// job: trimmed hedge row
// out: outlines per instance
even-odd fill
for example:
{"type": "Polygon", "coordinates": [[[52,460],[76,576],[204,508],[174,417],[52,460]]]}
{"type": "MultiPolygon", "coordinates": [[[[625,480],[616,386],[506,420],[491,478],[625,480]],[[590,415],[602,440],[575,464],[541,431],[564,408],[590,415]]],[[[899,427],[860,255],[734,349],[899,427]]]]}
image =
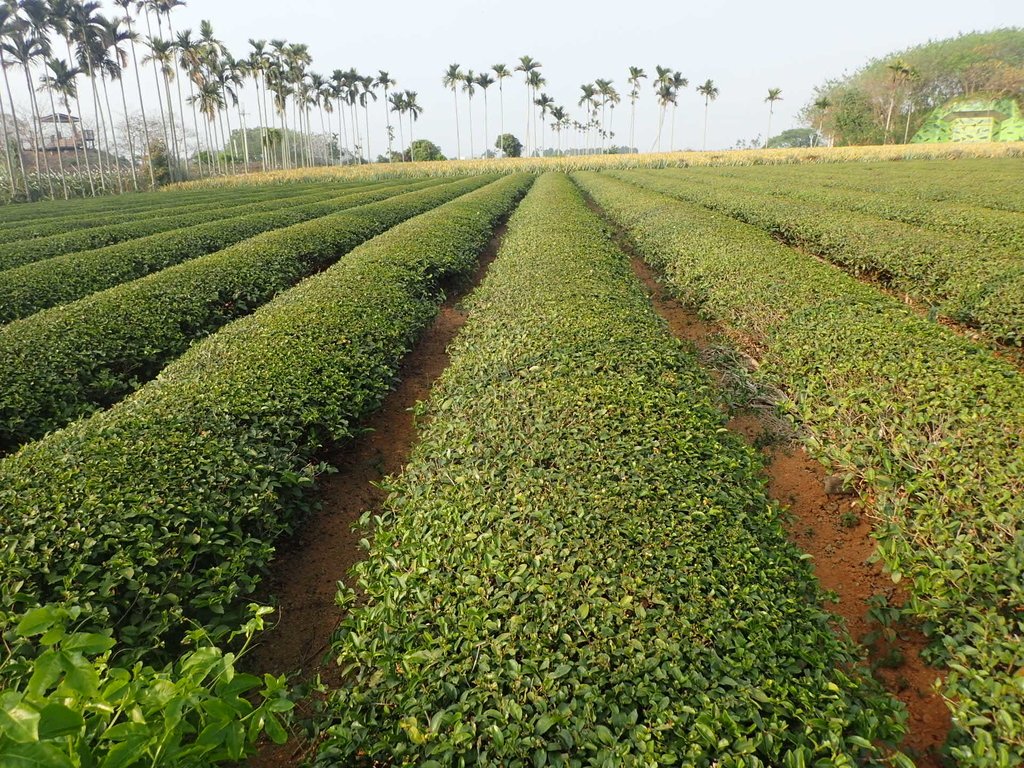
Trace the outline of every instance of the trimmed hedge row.
{"type": "Polygon", "coordinates": [[[264,232],[285,227],[334,213],[342,209],[377,201],[408,191],[433,186],[448,180],[432,180],[408,185],[383,185],[329,199],[271,212],[257,213],[192,226],[94,250],[60,256],[6,271],[0,280],[0,323],[9,322],[47,308],[67,303],[101,290],[127,282],[191,259],[211,253],[264,232]]]}
{"type": "Polygon", "coordinates": [[[907,293],[916,300],[933,306],[941,314],[989,334],[999,343],[1024,347],[1024,263],[1016,251],[990,249],[852,211],[845,211],[823,200],[821,204],[793,201],[743,189],[741,185],[705,184],[691,182],[683,173],[627,172],[615,176],[733,217],[760,228],[794,246],[800,247],[858,274],[869,276],[886,286],[907,293]]]}
{"type": "Polygon", "coordinates": [[[775,242],[765,233],[727,217],[604,175],[578,174],[575,179],[633,240],[642,256],[664,270],[671,285],[753,347],[761,361],[760,373],[789,394],[791,415],[810,432],[809,445],[817,455],[870,487],[880,555],[894,577],[910,585],[909,611],[921,619],[932,641],[931,658],[949,668],[944,688],[959,732],[953,755],[967,766],[1014,766],[1024,761],[1024,678],[1018,673],[1024,653],[1024,490],[1024,380],[1016,369],[942,326],[919,317],[895,300],[827,265],[775,242]]]}
{"type": "Polygon", "coordinates": [[[23,241],[0,244],[0,270],[6,270],[66,254],[98,249],[119,243],[140,239],[156,234],[189,227],[212,221],[221,221],[247,215],[285,209],[289,207],[316,203],[339,195],[329,186],[298,197],[281,200],[272,190],[239,204],[230,201],[225,205],[210,204],[189,212],[166,216],[134,218],[126,222],[88,227],[23,241]]]}
{"type": "Polygon", "coordinates": [[[403,221],[486,183],[484,178],[477,177],[406,194],[255,236],[232,247],[86,297],[76,302],[39,313],[0,328],[0,454],[95,410],[110,406],[150,379],[170,360],[184,352],[192,342],[257,307],[311,273],[324,268],[362,242],[403,221]]]}
{"type": "Polygon", "coordinates": [[[852,211],[942,233],[956,240],[966,253],[981,254],[996,249],[1024,249],[1024,216],[1017,212],[993,209],[961,202],[927,200],[913,195],[913,190],[903,190],[902,194],[842,187],[843,176],[841,172],[829,177],[830,185],[825,185],[826,179],[812,174],[785,174],[763,173],[762,168],[752,170],[734,169],[705,169],[687,171],[688,178],[717,185],[722,184],[771,195],[782,195],[813,205],[852,211]]]}
{"type": "MultiPolygon", "coordinates": [[[[289,530],[317,502],[308,492],[322,466],[316,456],[322,444],[352,436],[359,418],[376,407],[387,392],[402,355],[436,312],[444,279],[467,272],[489,240],[494,226],[515,204],[532,179],[521,175],[502,179],[400,225],[351,252],[345,259],[191,348],[155,380],[113,408],[28,445],[0,462],[0,609],[24,611],[39,603],[57,602],[82,608],[79,626],[114,629],[119,657],[156,659],[175,650],[175,642],[194,620],[216,635],[218,625],[237,626],[236,606],[254,589],[280,535],[289,530]]],[[[455,182],[466,189],[484,180],[455,182]]]]}
{"type": "MultiPolygon", "coordinates": [[[[359,186],[358,185],[319,185],[305,189],[296,190],[294,194],[285,194],[264,188],[254,187],[251,192],[237,196],[221,195],[214,197],[198,198],[194,201],[186,201],[172,206],[150,207],[126,211],[117,210],[102,214],[90,213],[36,220],[24,225],[0,230],[0,264],[4,270],[37,258],[27,258],[18,263],[16,251],[9,244],[19,241],[41,239],[73,232],[79,237],[85,229],[105,229],[107,238],[120,236],[116,231],[111,232],[114,226],[218,210],[226,217],[229,209],[264,201],[295,201],[296,205],[303,197],[310,201],[313,196],[323,197],[340,194],[337,189],[359,186]],[[14,264],[10,259],[14,253],[14,264]]],[[[101,240],[99,244],[111,244],[118,241],[111,239],[105,243],[101,240]]],[[[74,243],[69,237],[67,242],[74,243]]]]}
{"type": "Polygon", "coordinates": [[[469,322],[452,347],[452,361],[432,395],[421,440],[376,523],[369,559],[356,567],[361,598],[342,622],[334,649],[346,682],[332,700],[337,719],[319,759],[325,765],[383,762],[419,766],[748,765],[874,765],[879,755],[873,742],[901,736],[902,709],[859,670],[850,644],[835,633],[804,557],[786,540],[779,509],[766,496],[757,454],[724,430],[711,385],[694,356],[667,332],[621,254],[566,176],[544,175],[513,217],[497,260],[473,297],[469,322]]]}

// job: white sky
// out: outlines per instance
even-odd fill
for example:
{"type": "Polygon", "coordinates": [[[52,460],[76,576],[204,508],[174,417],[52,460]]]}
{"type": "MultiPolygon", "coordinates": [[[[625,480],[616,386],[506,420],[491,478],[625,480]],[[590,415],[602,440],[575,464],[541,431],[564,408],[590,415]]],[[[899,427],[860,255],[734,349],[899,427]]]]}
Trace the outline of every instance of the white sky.
{"type": "MultiPolygon", "coordinates": [[[[175,29],[198,29],[200,19],[211,19],[216,34],[236,56],[248,55],[248,38],[281,38],[310,45],[314,70],[328,76],[333,69],[354,67],[365,75],[386,69],[402,89],[417,90],[424,112],[416,126],[416,137],[434,139],[450,157],[455,154],[455,130],[451,93],[441,86],[441,75],[451,62],[479,71],[499,62],[512,66],[525,53],[542,62],[547,92],[576,116],[580,84],[600,77],[612,79],[624,100],[615,113],[616,143],[628,143],[628,109],[626,76],[628,65],[642,66],[650,75],[657,63],[681,71],[691,82],[680,98],[675,148],[700,148],[704,103],[693,87],[710,76],[721,92],[710,109],[708,148],[724,148],[766,132],[767,106],[763,101],[769,87],[782,87],[783,102],[777,105],[771,133],[796,126],[796,114],[821,80],[856,69],[870,58],[921,42],[969,31],[1024,24],[1024,4],[1018,0],[865,0],[849,3],[654,0],[563,2],[472,0],[394,0],[385,3],[320,0],[193,0],[173,13],[175,29]]],[[[526,96],[520,73],[505,82],[506,129],[522,138],[526,96]]],[[[648,80],[637,110],[637,145],[645,152],[654,140],[658,109],[648,80]]],[[[371,107],[371,148],[375,156],[384,149],[384,110],[379,101],[371,107]]],[[[499,129],[497,87],[491,89],[489,146],[499,129]]],[[[477,153],[483,144],[482,98],[474,98],[477,153]]],[[[460,92],[463,154],[468,153],[465,99],[460,92]]],[[[255,97],[249,88],[250,124],[255,122],[255,97]]],[[[112,2],[104,1],[104,13],[113,13],[112,2]]],[[[12,71],[12,84],[24,78],[12,71]]],[[[143,87],[153,88],[150,74],[143,87]]]]}

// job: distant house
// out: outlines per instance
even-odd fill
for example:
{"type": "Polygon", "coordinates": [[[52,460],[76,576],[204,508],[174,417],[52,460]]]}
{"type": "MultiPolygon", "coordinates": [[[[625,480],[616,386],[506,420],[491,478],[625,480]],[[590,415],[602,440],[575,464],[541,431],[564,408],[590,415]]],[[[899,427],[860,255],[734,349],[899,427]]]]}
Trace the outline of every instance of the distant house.
{"type": "MultiPolygon", "coordinates": [[[[93,130],[81,128],[80,119],[64,113],[56,113],[39,118],[42,128],[42,144],[40,148],[49,151],[73,151],[77,149],[95,149],[95,134],[93,130]]],[[[33,137],[29,136],[27,150],[33,149],[33,137]]]]}
{"type": "Polygon", "coordinates": [[[948,142],[1009,141],[1024,141],[1024,116],[1017,101],[1009,98],[995,99],[980,97],[962,97],[953,100],[932,112],[912,139],[912,143],[948,142]]]}

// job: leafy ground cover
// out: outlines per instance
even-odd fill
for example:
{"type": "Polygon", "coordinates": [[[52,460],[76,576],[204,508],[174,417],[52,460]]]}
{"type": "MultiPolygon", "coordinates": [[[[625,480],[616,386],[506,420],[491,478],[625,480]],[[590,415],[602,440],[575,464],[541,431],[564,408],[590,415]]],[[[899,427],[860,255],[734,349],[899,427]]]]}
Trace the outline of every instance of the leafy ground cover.
{"type": "Polygon", "coordinates": [[[881,759],[878,744],[901,735],[901,708],[858,671],[852,646],[834,633],[805,560],[785,539],[777,509],[765,495],[756,454],[726,431],[709,382],[690,353],[666,331],[622,255],[566,176],[543,175],[512,219],[497,259],[471,299],[469,321],[452,347],[452,362],[432,394],[419,444],[376,523],[368,561],[357,567],[359,600],[347,589],[339,599],[353,610],[341,624],[335,650],[346,681],[332,701],[337,720],[319,760],[326,766],[364,758],[399,765],[774,765],[870,765],[881,759]]]}
{"type": "Polygon", "coordinates": [[[808,431],[811,451],[863,486],[874,515],[880,555],[895,579],[907,584],[912,597],[907,608],[932,639],[931,658],[949,669],[944,688],[959,732],[954,736],[953,755],[962,765],[1013,766],[1024,760],[1024,677],[1018,673],[1024,646],[1024,535],[1019,528],[1024,509],[1024,381],[1011,365],[837,269],[777,243],[755,227],[603,174],[578,174],[577,181],[632,239],[641,255],[663,270],[676,291],[731,330],[761,361],[760,375],[789,394],[791,415],[808,431]]]}

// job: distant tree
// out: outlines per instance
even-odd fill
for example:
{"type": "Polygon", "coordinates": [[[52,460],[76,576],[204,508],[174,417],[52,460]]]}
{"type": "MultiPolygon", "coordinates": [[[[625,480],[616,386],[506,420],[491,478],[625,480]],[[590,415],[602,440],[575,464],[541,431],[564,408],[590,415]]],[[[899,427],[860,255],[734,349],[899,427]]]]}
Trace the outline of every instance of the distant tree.
{"type": "Polygon", "coordinates": [[[641,67],[630,66],[627,80],[631,87],[629,94],[631,105],[630,136],[630,147],[635,146],[634,140],[635,128],[635,114],[636,102],[640,94],[640,80],[647,78],[647,75],[641,67]]]}
{"type": "Polygon", "coordinates": [[[463,82],[464,76],[460,68],[459,64],[455,63],[449,66],[442,78],[442,82],[443,86],[451,90],[453,94],[453,98],[456,126],[457,148],[457,156],[461,158],[461,139],[459,129],[459,121],[457,91],[458,86],[463,82]]]}
{"type": "Polygon", "coordinates": [[[500,150],[505,157],[520,157],[523,149],[523,144],[513,135],[509,133],[504,133],[499,136],[495,143],[495,147],[500,150]]]}
{"type": "Polygon", "coordinates": [[[706,150],[706,142],[708,118],[708,113],[709,103],[717,98],[719,94],[719,90],[715,85],[711,79],[707,79],[704,83],[696,87],[697,92],[704,96],[705,100],[705,117],[702,150],[706,150]]]}
{"type": "Polygon", "coordinates": [[[818,120],[817,135],[824,140],[823,126],[829,110],[832,106],[832,101],[826,96],[821,96],[812,104],[818,115],[818,120]]]}
{"type": "Polygon", "coordinates": [[[412,142],[411,149],[411,159],[414,161],[426,161],[443,160],[447,159],[442,153],[439,147],[431,141],[424,139],[419,139],[412,142]]]}
{"type": "Polygon", "coordinates": [[[784,131],[776,136],[770,138],[767,142],[767,148],[788,148],[809,147],[813,146],[818,135],[816,130],[812,128],[796,128],[784,131]]]}
{"type": "MultiPolygon", "coordinates": [[[[768,129],[766,133],[766,137],[770,137],[771,135],[771,125],[773,113],[774,103],[781,100],[782,89],[778,88],[769,88],[767,97],[763,100],[769,104],[768,129]]],[[[768,139],[766,138],[765,145],[766,149],[768,146],[768,139]]]]}

